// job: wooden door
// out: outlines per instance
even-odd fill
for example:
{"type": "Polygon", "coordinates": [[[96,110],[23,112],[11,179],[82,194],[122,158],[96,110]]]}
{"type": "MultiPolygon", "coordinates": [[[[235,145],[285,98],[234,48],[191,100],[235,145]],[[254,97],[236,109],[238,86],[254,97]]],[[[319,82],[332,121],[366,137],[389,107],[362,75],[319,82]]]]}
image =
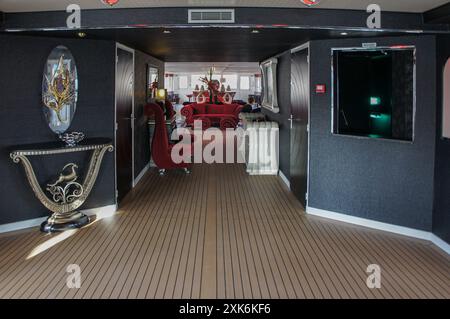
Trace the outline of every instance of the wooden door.
{"type": "Polygon", "coordinates": [[[307,202],[308,180],[308,169],[309,117],[309,81],[308,48],[292,53],[291,58],[291,143],[290,166],[290,181],[291,189],[294,194],[306,209],[307,202]]]}
{"type": "Polygon", "coordinates": [[[116,121],[117,125],[116,129],[116,148],[117,182],[117,201],[120,202],[133,187],[133,105],[134,87],[134,54],[130,51],[125,50],[118,47],[117,50],[116,89],[116,121]]]}

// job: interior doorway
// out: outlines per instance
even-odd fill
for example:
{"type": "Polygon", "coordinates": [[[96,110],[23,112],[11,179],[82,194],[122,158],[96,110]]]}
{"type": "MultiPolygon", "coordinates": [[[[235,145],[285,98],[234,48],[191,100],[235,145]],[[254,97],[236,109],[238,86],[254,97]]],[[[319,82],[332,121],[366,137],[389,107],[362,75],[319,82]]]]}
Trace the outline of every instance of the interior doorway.
{"type": "Polygon", "coordinates": [[[116,175],[117,201],[118,205],[126,195],[133,187],[134,173],[134,50],[128,48],[117,43],[116,52],[116,175]]]}
{"type": "Polygon", "coordinates": [[[307,44],[291,51],[291,116],[290,121],[291,126],[290,133],[291,137],[290,172],[290,181],[291,189],[294,194],[306,209],[308,198],[308,184],[309,152],[309,90],[309,48],[307,44]]]}

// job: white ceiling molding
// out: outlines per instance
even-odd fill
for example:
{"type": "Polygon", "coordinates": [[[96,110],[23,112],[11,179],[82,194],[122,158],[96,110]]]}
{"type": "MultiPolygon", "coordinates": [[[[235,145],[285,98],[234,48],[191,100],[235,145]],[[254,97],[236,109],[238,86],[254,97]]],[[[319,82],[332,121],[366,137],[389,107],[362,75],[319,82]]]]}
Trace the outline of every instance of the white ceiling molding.
{"type": "MultiPolygon", "coordinates": [[[[229,0],[225,1],[221,0],[119,0],[118,4],[114,5],[113,8],[130,8],[153,7],[269,7],[292,8],[305,8],[306,6],[299,0],[229,0]]],[[[65,10],[68,5],[75,2],[72,0],[0,0],[0,11],[9,12],[57,11],[61,10],[65,10]]],[[[383,10],[388,11],[421,13],[432,9],[447,3],[449,0],[377,0],[376,3],[380,5],[383,10]]],[[[365,10],[369,4],[374,3],[374,0],[322,0],[317,4],[311,8],[332,9],[365,10]]],[[[80,5],[82,9],[109,9],[110,7],[104,4],[99,0],[77,0],[76,3],[80,5]]]]}

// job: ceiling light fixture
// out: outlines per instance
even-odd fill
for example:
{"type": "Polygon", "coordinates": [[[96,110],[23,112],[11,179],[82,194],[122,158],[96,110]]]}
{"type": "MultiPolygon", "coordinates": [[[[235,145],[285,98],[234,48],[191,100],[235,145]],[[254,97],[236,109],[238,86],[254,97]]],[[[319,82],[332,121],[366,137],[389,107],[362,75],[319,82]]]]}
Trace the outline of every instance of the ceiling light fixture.
{"type": "Polygon", "coordinates": [[[119,1],[120,0],[101,0],[101,2],[107,5],[112,6],[116,5],[119,1]]]}
{"type": "Polygon", "coordinates": [[[82,38],[86,37],[87,34],[84,32],[79,32],[77,33],[78,37],[82,38]]]}
{"type": "Polygon", "coordinates": [[[253,35],[254,34],[257,34],[261,32],[258,30],[252,30],[253,35]]]}
{"type": "Polygon", "coordinates": [[[318,4],[321,1],[319,0],[300,0],[303,4],[309,7],[311,7],[318,4]]]}
{"type": "Polygon", "coordinates": [[[165,34],[169,34],[172,32],[169,30],[164,30],[163,33],[165,34]]]}
{"type": "Polygon", "coordinates": [[[341,32],[340,35],[345,36],[349,34],[346,32],[341,32]]]}

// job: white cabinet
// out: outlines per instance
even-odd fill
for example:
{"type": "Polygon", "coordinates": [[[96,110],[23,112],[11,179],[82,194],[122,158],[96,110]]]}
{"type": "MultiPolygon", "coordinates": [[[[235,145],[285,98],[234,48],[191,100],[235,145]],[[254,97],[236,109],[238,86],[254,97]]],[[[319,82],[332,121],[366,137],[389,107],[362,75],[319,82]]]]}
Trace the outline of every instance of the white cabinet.
{"type": "Polygon", "coordinates": [[[259,122],[253,121],[249,121],[256,116],[251,114],[246,115],[241,114],[241,118],[245,132],[245,153],[246,171],[251,175],[277,175],[279,168],[279,128],[278,123],[274,122],[265,121],[259,122]]]}

